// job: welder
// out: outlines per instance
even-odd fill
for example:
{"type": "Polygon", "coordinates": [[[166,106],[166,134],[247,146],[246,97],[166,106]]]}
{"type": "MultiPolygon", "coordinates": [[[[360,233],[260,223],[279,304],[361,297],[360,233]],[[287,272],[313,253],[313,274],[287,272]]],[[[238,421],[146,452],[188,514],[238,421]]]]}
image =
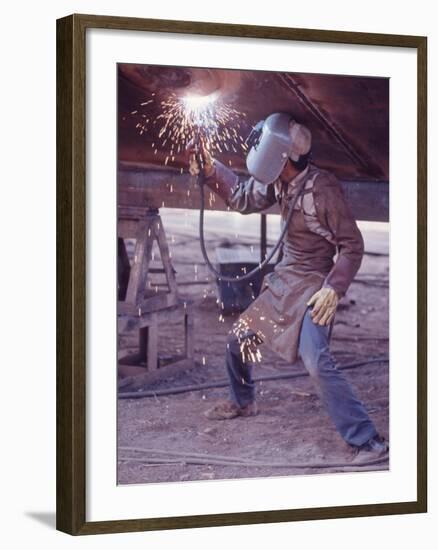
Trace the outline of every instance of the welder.
{"type": "Polygon", "coordinates": [[[282,258],[273,271],[264,277],[260,294],[240,316],[230,332],[226,347],[226,366],[230,384],[230,399],[218,403],[205,414],[211,420],[222,420],[256,415],[258,411],[252,374],[260,343],[264,343],[290,364],[300,357],[312,380],[319,396],[340,435],[349,445],[362,454],[380,456],[388,452],[388,444],[378,433],[364,406],[341,371],[337,368],[329,349],[329,333],[339,301],[345,295],[361,264],[364,250],[363,238],[346,202],[342,189],[333,174],[316,166],[311,160],[312,138],[310,130],[287,113],[273,113],[257,125],[251,135],[246,163],[250,177],[242,182],[232,170],[216,159],[203,146],[190,148],[192,172],[203,171],[204,183],[222,198],[230,209],[245,214],[264,211],[275,203],[279,204],[283,224],[288,222],[282,249],[282,258]]]}

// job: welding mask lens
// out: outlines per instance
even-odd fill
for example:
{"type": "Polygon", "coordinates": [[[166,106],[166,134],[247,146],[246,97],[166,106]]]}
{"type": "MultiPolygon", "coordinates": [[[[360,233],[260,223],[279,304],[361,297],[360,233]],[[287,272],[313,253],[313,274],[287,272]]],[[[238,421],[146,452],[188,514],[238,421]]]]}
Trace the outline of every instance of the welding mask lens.
{"type": "Polygon", "coordinates": [[[290,128],[291,116],[286,113],[274,113],[268,116],[265,121],[261,121],[255,126],[253,131],[254,137],[250,136],[252,141],[253,145],[248,152],[246,159],[246,163],[249,174],[258,181],[264,184],[269,184],[274,182],[278,178],[286,163],[292,151],[292,146],[289,128],[290,128]]]}
{"type": "Polygon", "coordinates": [[[261,120],[254,126],[247,138],[245,142],[248,148],[248,150],[254,147],[256,150],[260,141],[265,120],[261,120]]]}

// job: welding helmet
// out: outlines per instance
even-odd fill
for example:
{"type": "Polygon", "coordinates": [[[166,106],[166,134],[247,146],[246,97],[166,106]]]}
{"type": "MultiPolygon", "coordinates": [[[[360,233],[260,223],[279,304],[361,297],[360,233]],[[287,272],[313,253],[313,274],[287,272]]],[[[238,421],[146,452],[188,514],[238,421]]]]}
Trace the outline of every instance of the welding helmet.
{"type": "Polygon", "coordinates": [[[298,123],[288,113],[274,113],[255,125],[246,142],[247,146],[250,147],[246,162],[249,173],[257,180],[265,184],[270,184],[278,178],[289,158],[297,162],[301,156],[309,153],[311,146],[311,134],[308,128],[298,123]]]}

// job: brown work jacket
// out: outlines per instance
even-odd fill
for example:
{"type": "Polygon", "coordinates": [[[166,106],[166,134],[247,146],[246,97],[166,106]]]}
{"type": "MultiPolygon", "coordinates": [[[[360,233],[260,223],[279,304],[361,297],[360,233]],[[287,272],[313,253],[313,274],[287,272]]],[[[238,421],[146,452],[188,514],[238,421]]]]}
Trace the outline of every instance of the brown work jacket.
{"type": "Polygon", "coordinates": [[[230,208],[244,214],[264,211],[277,202],[280,207],[282,223],[286,221],[291,201],[305,178],[304,188],[296,204],[283,244],[283,256],[272,273],[265,276],[259,296],[254,301],[240,316],[241,321],[260,336],[266,344],[288,362],[295,362],[297,358],[300,331],[303,318],[307,308],[307,302],[313,294],[323,286],[331,286],[341,298],[346,292],[361,264],[364,248],[363,239],[344,197],[342,189],[334,175],[311,164],[286,185],[279,180],[267,186],[251,177],[242,183],[232,171],[216,160],[214,173],[207,179],[208,184],[223,197],[230,208]]]}

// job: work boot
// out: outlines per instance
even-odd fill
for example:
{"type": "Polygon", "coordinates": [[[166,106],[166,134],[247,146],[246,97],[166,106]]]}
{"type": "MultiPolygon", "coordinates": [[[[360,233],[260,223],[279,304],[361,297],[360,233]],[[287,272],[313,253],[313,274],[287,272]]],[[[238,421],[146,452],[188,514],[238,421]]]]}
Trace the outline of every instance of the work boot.
{"type": "Polygon", "coordinates": [[[355,462],[359,462],[378,459],[383,458],[389,453],[389,446],[383,437],[377,435],[372,438],[368,441],[360,446],[355,448],[356,455],[354,459],[355,462]]]}
{"type": "Polygon", "coordinates": [[[243,407],[240,407],[231,401],[222,401],[217,403],[214,407],[208,410],[204,413],[207,418],[213,420],[223,420],[235,418],[239,416],[245,417],[254,416],[258,413],[258,409],[256,403],[254,401],[243,407]]]}

